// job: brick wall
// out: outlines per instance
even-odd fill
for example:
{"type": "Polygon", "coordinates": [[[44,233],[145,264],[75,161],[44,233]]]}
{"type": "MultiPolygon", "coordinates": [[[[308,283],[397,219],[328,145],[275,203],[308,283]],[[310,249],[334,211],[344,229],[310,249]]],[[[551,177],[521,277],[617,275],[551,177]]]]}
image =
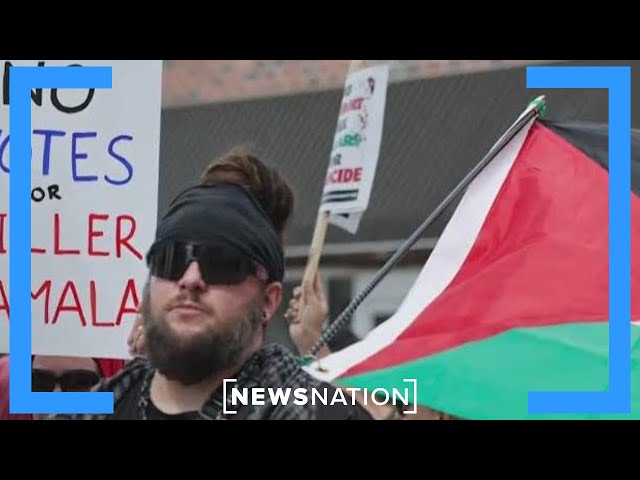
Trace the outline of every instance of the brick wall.
{"type": "MultiPolygon", "coordinates": [[[[349,64],[348,60],[182,60],[165,60],[163,86],[163,104],[165,108],[223,101],[231,101],[263,96],[282,95],[342,87],[349,64]]],[[[491,69],[496,69],[540,63],[555,62],[550,60],[394,60],[385,62],[390,64],[390,82],[491,69]]]]}

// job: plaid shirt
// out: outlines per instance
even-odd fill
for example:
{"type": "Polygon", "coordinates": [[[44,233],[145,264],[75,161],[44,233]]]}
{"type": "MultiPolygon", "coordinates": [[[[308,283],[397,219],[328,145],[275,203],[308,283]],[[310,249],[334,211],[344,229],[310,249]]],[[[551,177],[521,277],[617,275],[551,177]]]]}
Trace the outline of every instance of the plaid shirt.
{"type": "MultiPolygon", "coordinates": [[[[309,398],[303,406],[291,402],[271,404],[266,393],[264,405],[244,405],[232,406],[237,410],[236,414],[223,415],[223,386],[219,387],[199,411],[199,418],[204,419],[234,419],[234,417],[252,420],[297,420],[330,419],[344,420],[355,419],[369,419],[373,418],[359,405],[353,405],[351,399],[347,397],[348,405],[338,402],[330,405],[336,388],[314,378],[302,369],[296,356],[278,344],[271,344],[264,347],[250,358],[236,375],[233,387],[239,389],[261,387],[267,392],[269,388],[303,388],[310,392],[313,388],[323,392],[328,389],[327,399],[328,405],[318,401],[311,402],[309,398]]],[[[139,396],[139,385],[151,376],[153,369],[146,359],[139,358],[132,361],[117,375],[98,384],[94,391],[114,392],[114,412],[116,412],[124,399],[131,395],[139,396]]],[[[59,414],[51,418],[61,420],[106,420],[114,418],[109,414],[59,414]]],[[[231,405],[231,388],[227,388],[227,405],[231,405]]]]}

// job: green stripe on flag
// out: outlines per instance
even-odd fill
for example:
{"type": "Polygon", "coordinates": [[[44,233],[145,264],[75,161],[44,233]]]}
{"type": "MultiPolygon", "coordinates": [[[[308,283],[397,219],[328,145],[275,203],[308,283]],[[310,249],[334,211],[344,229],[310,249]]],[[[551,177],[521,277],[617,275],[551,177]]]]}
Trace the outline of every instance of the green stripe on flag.
{"type": "Polygon", "coordinates": [[[604,391],[608,389],[608,323],[574,323],[548,327],[515,329],[482,341],[472,342],[453,349],[399,366],[370,372],[337,380],[335,384],[368,389],[383,388],[391,393],[393,388],[403,391],[410,386],[403,379],[417,379],[418,403],[460,417],[470,419],[640,419],[640,327],[632,326],[632,415],[530,415],[527,407],[528,391],[604,391]]]}

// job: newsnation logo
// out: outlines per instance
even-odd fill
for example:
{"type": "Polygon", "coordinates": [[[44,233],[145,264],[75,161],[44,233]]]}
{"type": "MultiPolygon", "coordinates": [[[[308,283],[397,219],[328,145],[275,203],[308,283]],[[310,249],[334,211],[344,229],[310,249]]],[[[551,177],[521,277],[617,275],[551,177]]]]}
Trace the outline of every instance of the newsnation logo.
{"type": "Polygon", "coordinates": [[[410,399],[417,399],[417,379],[404,379],[403,382],[411,385],[401,389],[393,388],[391,392],[382,388],[375,389],[342,387],[338,389],[314,388],[266,388],[262,387],[240,388],[234,386],[236,379],[223,379],[223,414],[235,414],[237,406],[292,405],[302,406],[307,404],[316,405],[355,405],[358,400],[366,406],[370,403],[380,406],[392,406],[396,408],[403,407],[402,414],[417,414],[417,407],[410,399]],[[411,387],[414,396],[409,396],[411,387]]]}

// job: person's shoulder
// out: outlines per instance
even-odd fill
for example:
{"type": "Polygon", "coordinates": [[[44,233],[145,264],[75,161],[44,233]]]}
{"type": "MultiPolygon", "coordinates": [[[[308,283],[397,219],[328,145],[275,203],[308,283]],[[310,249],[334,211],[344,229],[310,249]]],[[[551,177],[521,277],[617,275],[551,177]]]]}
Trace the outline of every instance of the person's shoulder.
{"type": "Polygon", "coordinates": [[[111,391],[118,385],[138,378],[151,368],[150,364],[147,358],[143,357],[136,357],[126,363],[122,369],[114,375],[103,380],[103,388],[107,391],[111,391]]]}

